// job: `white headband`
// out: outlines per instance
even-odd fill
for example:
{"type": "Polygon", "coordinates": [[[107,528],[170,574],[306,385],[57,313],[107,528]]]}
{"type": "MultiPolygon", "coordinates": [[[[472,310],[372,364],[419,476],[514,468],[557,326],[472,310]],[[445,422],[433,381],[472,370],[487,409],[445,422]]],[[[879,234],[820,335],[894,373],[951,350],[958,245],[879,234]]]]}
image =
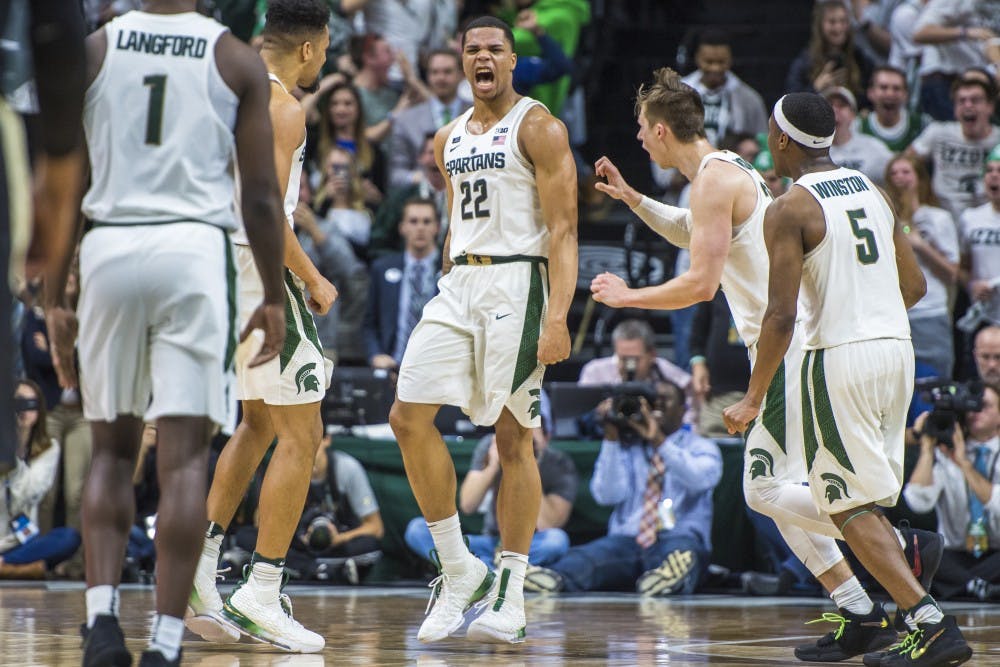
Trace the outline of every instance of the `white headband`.
{"type": "Polygon", "coordinates": [[[824,137],[815,136],[804,132],[792,124],[785,116],[782,109],[782,105],[785,98],[784,96],[775,103],[773,110],[773,116],[778,127],[783,132],[796,142],[808,148],[827,148],[831,146],[833,142],[834,134],[824,137]]]}

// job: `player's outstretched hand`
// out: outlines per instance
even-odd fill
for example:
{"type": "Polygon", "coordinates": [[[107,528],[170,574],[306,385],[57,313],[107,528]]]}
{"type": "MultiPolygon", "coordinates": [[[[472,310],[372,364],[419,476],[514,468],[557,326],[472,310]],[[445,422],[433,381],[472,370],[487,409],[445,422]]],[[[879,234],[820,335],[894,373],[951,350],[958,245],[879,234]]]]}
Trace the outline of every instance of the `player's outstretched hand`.
{"type": "Polygon", "coordinates": [[[633,209],[641,200],[641,195],[628,185],[615,165],[608,157],[602,156],[595,164],[595,172],[597,176],[606,179],[606,183],[599,181],[595,183],[595,189],[606,194],[615,199],[622,200],[633,209]]]}
{"type": "Polygon", "coordinates": [[[63,307],[56,307],[45,310],[45,317],[49,340],[49,349],[55,371],[56,371],[60,387],[67,389],[75,389],[78,385],[78,379],[76,369],[74,352],[78,329],[78,322],[75,312],[71,309],[63,307]]]}
{"type": "Polygon", "coordinates": [[[309,295],[308,304],[311,310],[320,315],[325,315],[329,310],[333,303],[338,298],[338,291],[335,286],[326,279],[321,276],[318,280],[306,286],[309,295]]]}
{"type": "Polygon", "coordinates": [[[609,272],[605,272],[596,276],[592,281],[591,288],[592,295],[595,301],[611,307],[618,308],[625,307],[625,297],[630,290],[624,280],[620,277],[609,272]]]}
{"type": "Polygon", "coordinates": [[[751,422],[757,417],[760,411],[760,406],[752,404],[745,396],[741,401],[727,408],[723,411],[723,418],[729,434],[743,433],[751,422]]]}
{"type": "Polygon", "coordinates": [[[240,337],[241,342],[245,340],[254,329],[261,329],[264,333],[264,342],[258,353],[249,363],[249,367],[255,367],[265,363],[277,356],[283,347],[285,336],[285,310],[284,303],[275,304],[263,303],[258,306],[249,319],[240,337]]]}
{"type": "Polygon", "coordinates": [[[567,325],[564,323],[547,322],[542,330],[537,349],[537,358],[540,363],[548,365],[560,362],[568,358],[571,348],[570,336],[567,325]]]}

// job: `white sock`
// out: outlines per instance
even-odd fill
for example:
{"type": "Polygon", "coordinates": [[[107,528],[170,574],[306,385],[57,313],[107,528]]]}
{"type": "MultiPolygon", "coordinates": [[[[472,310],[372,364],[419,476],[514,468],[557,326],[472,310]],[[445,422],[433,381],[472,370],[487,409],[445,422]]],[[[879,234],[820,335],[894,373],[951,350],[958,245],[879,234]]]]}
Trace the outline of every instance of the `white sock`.
{"type": "Polygon", "coordinates": [[[854,614],[863,615],[869,614],[873,609],[873,602],[859,582],[855,575],[833,590],[830,596],[838,608],[842,608],[854,614]]]}
{"type": "Polygon", "coordinates": [[[160,651],[168,661],[176,660],[178,656],[184,631],[184,624],[182,619],[170,616],[157,614],[154,618],[148,650],[160,651]]]}
{"type": "Polygon", "coordinates": [[[451,575],[457,575],[464,572],[471,555],[462,535],[458,514],[457,513],[449,517],[435,522],[428,522],[428,527],[431,533],[443,571],[451,575]]]}
{"type": "Polygon", "coordinates": [[[92,628],[98,615],[108,615],[117,617],[120,603],[120,596],[117,588],[110,585],[99,585],[87,589],[85,593],[87,616],[87,627],[92,628]]]}
{"type": "Polygon", "coordinates": [[[220,553],[223,534],[212,536],[206,536],[203,546],[201,557],[204,561],[209,561],[213,564],[213,568],[217,567],[220,553]]]}
{"type": "Polygon", "coordinates": [[[252,587],[260,604],[267,604],[278,600],[284,567],[275,565],[267,562],[254,561],[248,583],[252,587]]]}
{"type": "Polygon", "coordinates": [[[915,623],[922,624],[935,624],[940,622],[943,618],[943,613],[932,598],[928,595],[923,598],[918,604],[916,608],[910,610],[910,612],[915,623]]]}
{"type": "Polygon", "coordinates": [[[510,572],[505,588],[500,591],[506,600],[523,602],[523,586],[528,560],[527,555],[502,550],[501,555],[499,572],[501,577],[500,586],[504,586],[503,578],[506,570],[510,572]]]}
{"type": "Polygon", "coordinates": [[[905,550],[907,546],[906,541],[901,532],[898,528],[893,527],[894,532],[900,545],[901,549],[905,550]]]}

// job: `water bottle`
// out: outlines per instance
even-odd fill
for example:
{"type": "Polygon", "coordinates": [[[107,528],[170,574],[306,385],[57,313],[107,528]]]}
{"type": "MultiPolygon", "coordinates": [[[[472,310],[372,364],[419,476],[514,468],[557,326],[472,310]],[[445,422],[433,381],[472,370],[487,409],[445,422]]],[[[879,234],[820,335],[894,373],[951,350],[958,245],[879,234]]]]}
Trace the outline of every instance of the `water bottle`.
{"type": "Polygon", "coordinates": [[[981,518],[971,522],[967,533],[966,546],[968,551],[978,558],[988,550],[988,534],[985,526],[984,519],[981,518]]]}

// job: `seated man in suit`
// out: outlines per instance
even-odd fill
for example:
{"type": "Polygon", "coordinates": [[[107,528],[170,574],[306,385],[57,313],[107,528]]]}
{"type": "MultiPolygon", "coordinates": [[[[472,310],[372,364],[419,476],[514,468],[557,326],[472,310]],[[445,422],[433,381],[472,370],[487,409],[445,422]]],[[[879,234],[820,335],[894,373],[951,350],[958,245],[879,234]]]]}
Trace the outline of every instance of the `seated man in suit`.
{"type": "Polygon", "coordinates": [[[406,203],[398,226],[400,235],[404,240],[404,252],[383,256],[374,262],[371,267],[369,295],[363,329],[368,359],[372,368],[397,369],[411,332],[420,318],[424,306],[436,292],[436,282],[440,272],[440,259],[435,241],[439,225],[437,210],[433,201],[425,199],[412,199],[406,203]]]}

